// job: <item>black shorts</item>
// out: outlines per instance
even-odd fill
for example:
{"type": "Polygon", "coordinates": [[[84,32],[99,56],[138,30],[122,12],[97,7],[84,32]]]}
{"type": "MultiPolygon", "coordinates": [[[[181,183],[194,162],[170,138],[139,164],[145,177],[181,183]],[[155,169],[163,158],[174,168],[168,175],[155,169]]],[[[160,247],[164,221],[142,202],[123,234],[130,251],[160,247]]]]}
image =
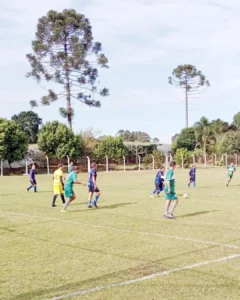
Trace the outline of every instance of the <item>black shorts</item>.
{"type": "Polygon", "coordinates": [[[190,177],[190,182],[195,182],[196,180],[195,179],[197,178],[193,177],[190,177]]]}
{"type": "Polygon", "coordinates": [[[89,185],[88,187],[89,189],[89,193],[95,193],[93,192],[97,193],[101,191],[99,190],[97,186],[95,190],[93,185],[89,185]]]}
{"type": "Polygon", "coordinates": [[[37,185],[37,184],[36,180],[30,180],[31,185],[37,185]]]}

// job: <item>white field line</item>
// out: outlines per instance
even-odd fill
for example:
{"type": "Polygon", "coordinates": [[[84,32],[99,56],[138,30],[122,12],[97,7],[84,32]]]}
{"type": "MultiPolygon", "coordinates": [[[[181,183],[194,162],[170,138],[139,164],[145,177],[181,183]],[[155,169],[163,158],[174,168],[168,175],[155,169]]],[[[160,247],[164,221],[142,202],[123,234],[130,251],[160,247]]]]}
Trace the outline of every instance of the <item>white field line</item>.
{"type": "Polygon", "coordinates": [[[84,226],[96,228],[101,229],[105,229],[113,231],[129,233],[133,233],[142,235],[158,237],[166,238],[170,239],[174,239],[198,243],[209,245],[218,246],[235,249],[240,249],[240,246],[227,244],[223,244],[219,243],[206,241],[195,239],[187,238],[178,236],[174,236],[157,233],[143,232],[139,231],[122,229],[111,227],[91,224],[79,221],[79,222],[68,220],[66,220],[55,218],[46,217],[20,213],[1,211],[0,210],[1,213],[19,216],[39,219],[52,221],[80,225],[84,225],[84,226]]]}
{"type": "Polygon", "coordinates": [[[116,283],[100,286],[98,286],[84,290],[79,291],[64,295],[56,297],[49,299],[50,300],[60,300],[70,298],[77,296],[84,295],[98,291],[105,289],[109,289],[114,287],[118,287],[122,286],[129,285],[140,282],[155,278],[156,277],[162,276],[166,276],[172,273],[173,273],[185,270],[189,270],[195,268],[196,268],[214,263],[226,261],[234,259],[240,257],[240,254],[234,254],[234,255],[212,260],[200,262],[195,264],[172,269],[165,271],[152,274],[142,277],[134,279],[116,283]]]}

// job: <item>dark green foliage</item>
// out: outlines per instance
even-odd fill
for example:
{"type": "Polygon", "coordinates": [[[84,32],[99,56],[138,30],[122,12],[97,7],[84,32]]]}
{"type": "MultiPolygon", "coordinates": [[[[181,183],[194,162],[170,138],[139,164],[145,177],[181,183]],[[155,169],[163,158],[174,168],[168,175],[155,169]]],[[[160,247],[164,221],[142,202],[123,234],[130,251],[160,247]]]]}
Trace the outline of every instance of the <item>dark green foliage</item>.
{"type": "Polygon", "coordinates": [[[0,158],[4,160],[8,160],[9,164],[13,163],[11,162],[22,160],[27,151],[28,146],[28,142],[26,134],[20,129],[19,125],[15,123],[16,122],[0,118],[0,158]]]}
{"type": "Polygon", "coordinates": [[[101,160],[104,160],[106,156],[106,155],[110,158],[108,159],[118,160],[122,160],[123,156],[124,156],[127,154],[127,150],[121,137],[114,137],[110,136],[105,138],[100,141],[96,150],[94,153],[97,158],[101,160]]]}
{"type": "Polygon", "coordinates": [[[229,128],[229,126],[228,122],[226,122],[218,118],[219,119],[213,120],[210,124],[210,125],[212,129],[215,134],[220,134],[228,132],[229,128]]]}
{"type": "Polygon", "coordinates": [[[44,125],[41,129],[39,133],[38,143],[39,149],[43,151],[51,158],[56,158],[60,159],[68,157],[75,158],[81,156],[83,152],[83,143],[82,139],[80,135],[75,135],[72,130],[68,128],[65,124],[62,124],[57,121],[52,121],[54,122],[49,122],[44,125]]]}
{"type": "Polygon", "coordinates": [[[155,163],[155,167],[158,168],[159,168],[164,164],[165,160],[165,156],[163,152],[156,149],[152,152],[153,157],[154,155],[155,163]]]}
{"type": "Polygon", "coordinates": [[[12,116],[12,118],[11,119],[17,123],[21,129],[21,130],[25,132],[28,138],[28,142],[29,144],[33,144],[37,143],[37,136],[39,129],[39,127],[42,123],[42,119],[38,117],[39,116],[35,113],[31,111],[24,111],[16,115],[12,116]]]}
{"type": "Polygon", "coordinates": [[[172,148],[175,152],[178,148],[184,148],[188,150],[189,151],[193,151],[195,148],[196,144],[196,140],[194,128],[190,127],[191,128],[186,128],[182,130],[180,134],[178,134],[174,141],[173,146],[172,144],[172,148]]]}
{"type": "Polygon", "coordinates": [[[232,131],[228,132],[223,142],[222,147],[222,152],[225,153],[229,154],[238,153],[240,152],[240,131],[232,131]]]}
{"type": "MultiPolygon", "coordinates": [[[[72,125],[72,119],[74,112],[70,100],[75,99],[91,107],[100,107],[101,104],[99,100],[95,99],[95,95],[106,96],[110,93],[106,88],[99,90],[97,86],[97,81],[99,76],[97,66],[104,68],[108,68],[107,64],[108,60],[102,52],[102,47],[100,42],[94,42],[91,25],[89,21],[83,14],[78,14],[74,9],[66,9],[61,12],[51,10],[43,17],[38,20],[36,38],[32,43],[33,53],[27,54],[27,58],[31,66],[31,70],[26,77],[33,77],[38,83],[43,80],[61,85],[63,90],[58,93],[49,88],[48,94],[42,97],[41,104],[46,106],[64,97],[67,103],[66,107],[60,109],[61,116],[68,119],[68,124],[71,129],[72,125]]],[[[39,104],[33,99],[30,103],[33,108],[39,104]]]]}
{"type": "Polygon", "coordinates": [[[179,166],[182,166],[182,157],[183,159],[183,167],[189,167],[190,162],[191,154],[188,150],[183,148],[181,148],[177,149],[177,150],[174,158],[176,162],[179,166]]]}
{"type": "Polygon", "coordinates": [[[238,112],[238,113],[234,115],[234,119],[233,126],[234,124],[239,131],[240,128],[240,112],[238,112]]]}
{"type": "Polygon", "coordinates": [[[151,138],[149,134],[141,131],[135,131],[123,130],[119,130],[117,134],[117,136],[122,137],[124,141],[129,142],[136,142],[134,141],[143,142],[150,142],[151,140],[151,138]]]}

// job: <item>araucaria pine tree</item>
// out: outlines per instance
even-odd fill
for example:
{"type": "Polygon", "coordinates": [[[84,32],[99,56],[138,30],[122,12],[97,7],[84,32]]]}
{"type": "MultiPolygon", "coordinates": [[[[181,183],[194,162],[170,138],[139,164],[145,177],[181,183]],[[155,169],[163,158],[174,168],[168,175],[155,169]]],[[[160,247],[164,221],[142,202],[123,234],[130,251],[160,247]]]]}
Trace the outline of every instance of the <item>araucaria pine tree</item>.
{"type": "Polygon", "coordinates": [[[186,65],[180,65],[176,68],[174,69],[172,73],[172,77],[169,77],[169,84],[175,85],[176,86],[184,90],[185,94],[185,114],[186,128],[188,128],[188,102],[190,97],[196,97],[198,96],[205,91],[210,85],[210,83],[202,73],[201,71],[197,70],[195,66],[188,64],[186,65]]]}
{"type": "MultiPolygon", "coordinates": [[[[62,98],[66,99],[66,108],[60,108],[60,114],[67,119],[69,128],[72,128],[72,120],[74,113],[72,106],[72,99],[78,100],[89,106],[96,107],[101,107],[101,102],[94,97],[99,96],[108,96],[109,92],[107,88],[99,89],[96,83],[99,76],[97,67],[108,68],[108,60],[102,52],[102,47],[100,42],[94,42],[92,32],[92,28],[88,19],[83,14],[79,14],[74,10],[66,8],[63,12],[49,11],[46,16],[40,18],[37,25],[36,38],[32,43],[33,53],[27,54],[27,58],[31,65],[31,72],[27,73],[27,77],[33,77],[38,83],[44,80],[53,84],[56,89],[56,84],[62,85],[62,91],[56,92],[51,89],[48,90],[48,94],[41,98],[40,104],[44,105],[48,105],[62,98]]],[[[33,108],[39,105],[35,99],[29,102],[33,108]]]]}

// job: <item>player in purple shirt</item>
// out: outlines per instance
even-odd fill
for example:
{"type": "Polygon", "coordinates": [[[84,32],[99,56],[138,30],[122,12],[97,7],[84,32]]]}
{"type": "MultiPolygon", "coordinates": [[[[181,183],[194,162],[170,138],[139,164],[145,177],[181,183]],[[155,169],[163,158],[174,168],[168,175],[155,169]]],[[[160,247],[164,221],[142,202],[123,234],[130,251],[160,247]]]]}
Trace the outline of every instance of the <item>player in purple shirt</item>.
{"type": "Polygon", "coordinates": [[[31,169],[30,172],[30,176],[29,174],[30,180],[31,185],[27,188],[27,192],[30,192],[28,191],[32,188],[34,188],[34,192],[37,192],[37,184],[35,176],[36,172],[36,168],[34,164],[33,164],[31,169]]]}
{"type": "Polygon", "coordinates": [[[188,186],[190,188],[192,182],[195,189],[196,185],[196,166],[194,165],[193,164],[192,168],[191,168],[189,173],[190,179],[188,186]]]}

